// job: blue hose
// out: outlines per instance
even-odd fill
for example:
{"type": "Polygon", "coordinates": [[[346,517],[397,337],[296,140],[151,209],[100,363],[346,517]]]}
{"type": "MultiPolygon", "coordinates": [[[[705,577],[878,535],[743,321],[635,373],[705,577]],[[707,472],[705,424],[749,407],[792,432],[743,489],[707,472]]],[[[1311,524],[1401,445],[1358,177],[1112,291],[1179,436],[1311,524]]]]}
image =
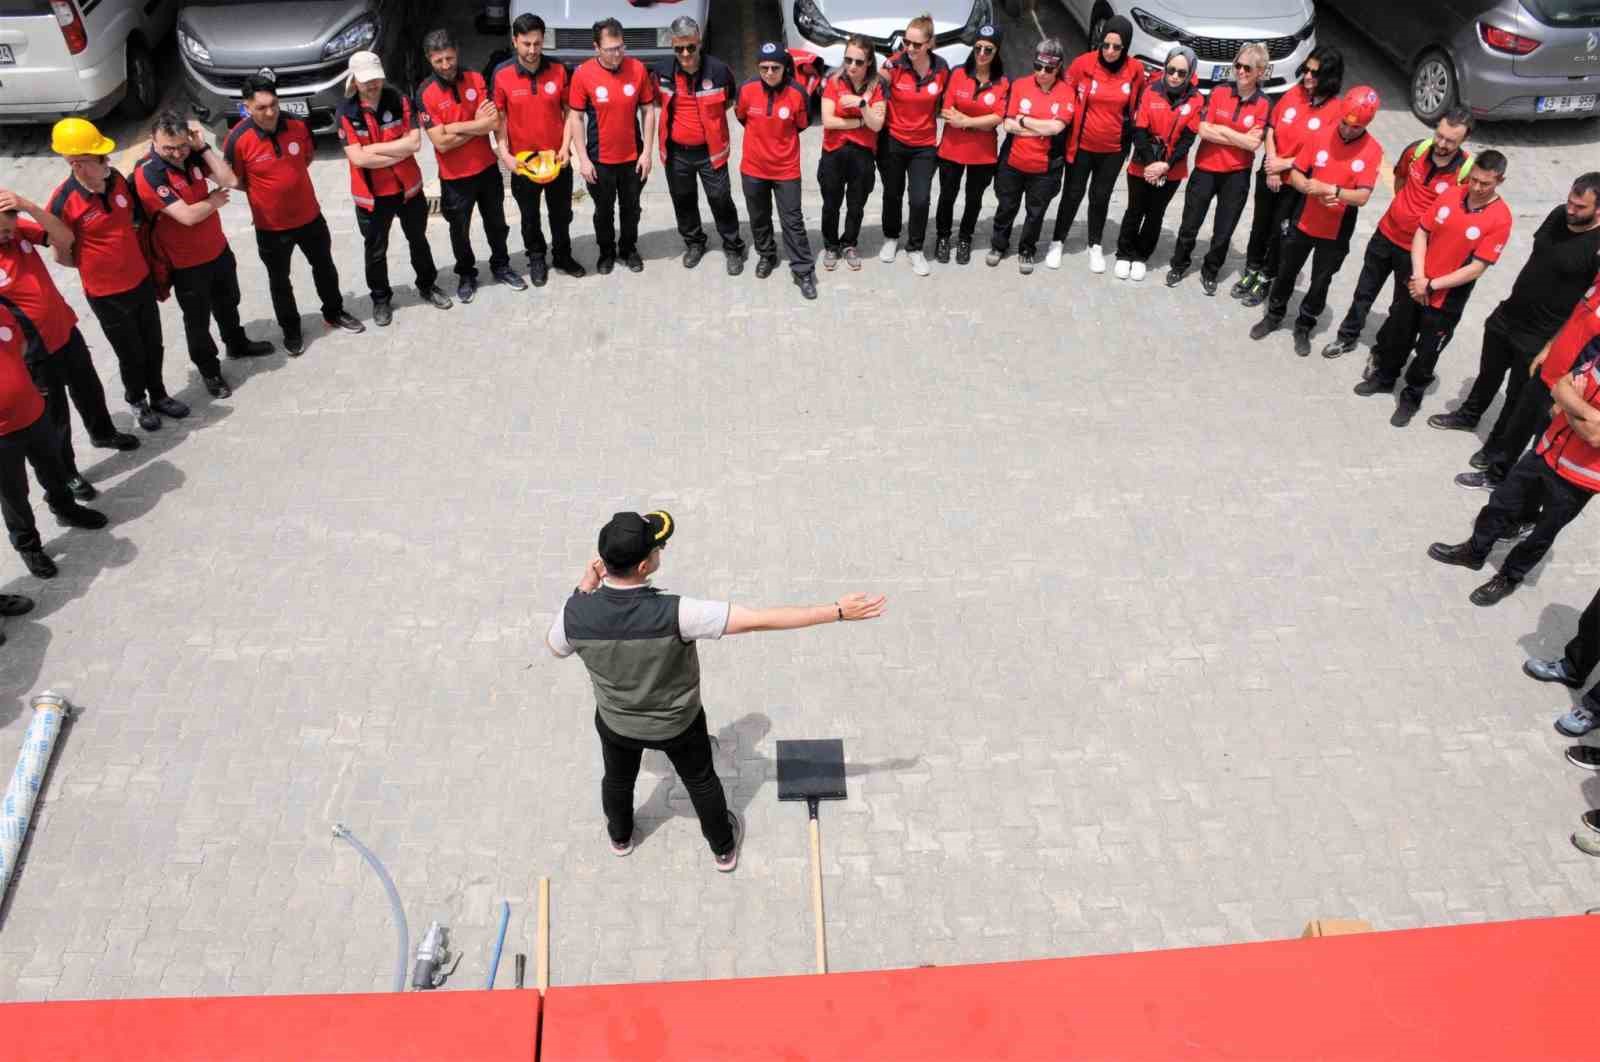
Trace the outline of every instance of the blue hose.
{"type": "Polygon", "coordinates": [[[493,989],[498,967],[502,954],[503,945],[508,926],[510,914],[509,902],[503,900],[496,941],[493,950],[488,972],[485,989],[493,989]]]}
{"type": "Polygon", "coordinates": [[[388,895],[397,932],[398,952],[392,992],[404,992],[406,983],[409,946],[409,934],[407,921],[396,886],[381,861],[342,824],[335,824],[333,831],[334,837],[344,839],[356,850],[378,875],[388,895]]]}

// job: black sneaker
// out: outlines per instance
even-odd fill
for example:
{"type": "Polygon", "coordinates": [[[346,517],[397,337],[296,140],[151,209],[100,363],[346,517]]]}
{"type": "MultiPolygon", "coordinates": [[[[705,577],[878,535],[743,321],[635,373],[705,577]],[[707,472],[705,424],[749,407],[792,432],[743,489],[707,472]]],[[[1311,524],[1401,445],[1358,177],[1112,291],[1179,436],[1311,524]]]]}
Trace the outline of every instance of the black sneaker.
{"type": "Polygon", "coordinates": [[[1565,755],[1568,762],[1576,766],[1593,771],[1600,771],[1600,747],[1580,745],[1576,745],[1567,749],[1565,755]]]}
{"type": "Polygon", "coordinates": [[[477,283],[474,277],[464,276],[459,279],[456,298],[464,304],[470,304],[475,296],[477,288],[477,283]]]}
{"type": "Polygon", "coordinates": [[[138,448],[140,444],[136,436],[126,433],[115,431],[112,434],[98,437],[91,437],[92,444],[97,448],[130,451],[138,448]]]}
{"type": "Polygon", "coordinates": [[[1165,279],[1165,285],[1170,288],[1178,285],[1183,279],[1186,273],[1186,269],[1182,269],[1175,267],[1171,267],[1167,273],[1165,279]]]}
{"type": "Polygon", "coordinates": [[[80,474],[75,474],[66,481],[67,487],[74,497],[80,501],[94,500],[98,493],[95,487],[91,484],[80,474]]]}
{"type": "Polygon", "coordinates": [[[304,340],[302,335],[298,333],[284,333],[284,345],[286,353],[289,357],[298,357],[304,352],[304,340]]]}
{"type": "Polygon", "coordinates": [[[1296,356],[1307,357],[1311,354],[1311,344],[1309,331],[1297,328],[1293,333],[1293,349],[1296,356]]]}
{"type": "Polygon", "coordinates": [[[375,325],[379,327],[388,327],[392,321],[392,304],[387,301],[379,301],[373,303],[373,317],[375,325]]]}
{"type": "Polygon", "coordinates": [[[23,595],[9,594],[0,594],[0,617],[17,617],[31,612],[35,604],[33,600],[23,595]]]}
{"type": "Polygon", "coordinates": [[[1454,482],[1459,486],[1468,489],[1492,491],[1499,485],[1499,481],[1494,478],[1486,471],[1474,471],[1457,474],[1454,478],[1454,482]]]}
{"type": "Polygon", "coordinates": [[[793,274],[794,282],[800,289],[802,296],[808,300],[815,300],[817,296],[816,282],[814,273],[809,272],[802,274],[793,274]]]}
{"type": "Polygon", "coordinates": [[[493,278],[500,284],[516,291],[524,291],[529,286],[521,275],[508,268],[492,271],[493,278]]]}
{"type": "Polygon", "coordinates": [[[693,243],[686,246],[682,259],[684,269],[693,269],[698,266],[705,254],[707,249],[705,244],[693,243]]]}
{"type": "Polygon", "coordinates": [[[1385,381],[1375,378],[1368,378],[1357,383],[1352,390],[1354,394],[1365,397],[1392,393],[1395,385],[1393,380],[1385,381]]]}
{"type": "Polygon", "coordinates": [[[153,410],[148,402],[140,402],[132,405],[132,410],[139,425],[143,430],[150,431],[160,430],[161,425],[161,419],[157,412],[153,410]]]}
{"type": "MultiPolygon", "coordinates": [[[[425,289],[419,288],[419,294],[425,302],[440,310],[449,310],[452,306],[452,301],[436,286],[431,285],[425,289]]],[[[477,285],[474,280],[474,291],[477,285]]]]}
{"type": "Polygon", "coordinates": [[[1480,418],[1464,413],[1460,409],[1454,411],[1432,415],[1426,420],[1429,427],[1442,430],[1474,431],[1480,418]]]}
{"type": "Polygon", "coordinates": [[[51,509],[60,524],[71,527],[95,530],[104,528],[109,521],[103,513],[75,504],[57,507],[51,509]]]}
{"type": "Polygon", "coordinates": [[[227,356],[232,359],[241,359],[267,356],[276,349],[270,341],[255,341],[247,340],[243,346],[229,347],[226,352],[227,356]]]}
{"type": "Polygon", "coordinates": [[[580,279],[587,275],[586,269],[569,256],[564,258],[556,258],[551,264],[552,268],[574,279],[580,279]]]}
{"type": "Polygon", "coordinates": [[[1257,307],[1266,301],[1270,292],[1271,282],[1270,278],[1258,278],[1240,299],[1241,305],[1248,308],[1257,307]]]}
{"type": "Polygon", "coordinates": [[[1214,277],[1209,277],[1202,272],[1200,280],[1201,287],[1205,295],[1209,297],[1214,297],[1219,287],[1218,280],[1214,277]]]}
{"type": "Polygon", "coordinates": [[[1030,275],[1034,272],[1035,266],[1035,259],[1034,254],[1027,252],[1020,252],[1018,257],[1019,273],[1023,275],[1030,275]]]}
{"type": "Polygon", "coordinates": [[[1469,602],[1480,607],[1491,607],[1510,595],[1517,589],[1519,582],[1502,573],[1498,573],[1488,581],[1474,590],[1469,596],[1469,602]]]}
{"type": "Polygon", "coordinates": [[[546,285],[548,279],[549,267],[543,256],[534,257],[530,255],[528,263],[528,278],[534,287],[538,288],[546,285]]]}
{"type": "Polygon", "coordinates": [[[31,574],[38,578],[47,579],[55,577],[58,573],[58,568],[48,555],[44,554],[43,549],[19,550],[21,558],[31,574]]]}
{"type": "Polygon", "coordinates": [[[744,830],[742,822],[737,814],[730,810],[727,815],[734,834],[734,844],[732,849],[725,853],[713,855],[716,869],[720,872],[729,873],[737,868],[744,830]]]}
{"type": "Polygon", "coordinates": [[[970,263],[972,252],[972,242],[970,238],[959,238],[956,246],[955,259],[956,263],[960,265],[966,265],[970,263]]]}
{"type": "Polygon", "coordinates": [[[203,376],[202,380],[207,391],[214,399],[226,399],[232,396],[232,389],[222,375],[218,374],[213,376],[203,376]]]}
{"type": "Polygon", "coordinates": [[[1402,392],[1397,402],[1396,408],[1390,419],[1391,425],[1398,428],[1407,427],[1420,408],[1420,400],[1406,392],[1402,392]]]}
{"type": "Polygon", "coordinates": [[[1486,557],[1472,552],[1470,540],[1455,544],[1436,542],[1428,547],[1427,556],[1442,564],[1465,567],[1475,571],[1483,567],[1486,557]]]}
{"type": "Polygon", "coordinates": [[[758,259],[754,272],[757,279],[765,279],[771,275],[777,264],[777,258],[768,256],[763,256],[758,259]]]}
{"type": "Polygon", "coordinates": [[[740,276],[744,270],[746,255],[742,251],[737,253],[725,252],[726,274],[731,277],[740,276]]]}
{"type": "Polygon", "coordinates": [[[1472,454],[1468,460],[1469,467],[1479,470],[1484,470],[1488,468],[1490,463],[1490,457],[1485,449],[1480,449],[1472,454]]]}
{"type": "Polygon", "coordinates": [[[596,272],[601,275],[608,275],[612,273],[614,269],[616,260],[614,256],[602,256],[597,260],[596,272]]]}
{"type": "Polygon", "coordinates": [[[185,403],[169,396],[162,396],[152,400],[151,405],[154,410],[162,415],[172,419],[182,419],[188,416],[191,411],[189,406],[185,403]]]}
{"type": "Polygon", "coordinates": [[[942,264],[946,264],[950,263],[951,253],[950,241],[947,237],[941,237],[936,240],[934,256],[937,261],[942,264]]]}
{"type": "Polygon", "coordinates": [[[336,328],[352,334],[361,334],[365,332],[365,325],[352,315],[347,312],[342,311],[334,318],[325,320],[325,324],[332,328],[336,328]]]}
{"type": "Polygon", "coordinates": [[[1336,359],[1356,349],[1357,340],[1339,337],[1326,345],[1321,352],[1321,356],[1328,359],[1336,359]]]}
{"type": "Polygon", "coordinates": [[[1250,291],[1252,283],[1259,275],[1258,271],[1247,269],[1230,289],[1229,296],[1235,299],[1240,299],[1250,291]]]}
{"type": "Polygon", "coordinates": [[[1257,341],[1265,338],[1280,327],[1281,321],[1268,317],[1264,317],[1251,327],[1249,334],[1250,338],[1257,341]]]}
{"type": "Polygon", "coordinates": [[[630,272],[636,273],[641,273],[644,269],[644,263],[637,251],[632,251],[625,256],[624,261],[630,272]]]}

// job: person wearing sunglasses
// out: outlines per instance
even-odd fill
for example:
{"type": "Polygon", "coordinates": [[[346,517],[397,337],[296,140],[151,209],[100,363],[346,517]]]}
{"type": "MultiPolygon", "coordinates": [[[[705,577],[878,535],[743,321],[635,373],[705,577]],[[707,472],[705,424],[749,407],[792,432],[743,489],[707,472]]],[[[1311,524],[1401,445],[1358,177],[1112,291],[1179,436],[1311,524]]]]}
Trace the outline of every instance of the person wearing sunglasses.
{"type": "Polygon", "coordinates": [[[1036,48],[1032,76],[1022,78],[1012,84],[1006,118],[1002,127],[1008,135],[1000,152],[996,183],[997,206],[992,225],[992,244],[985,260],[989,267],[998,266],[1008,252],[1013,222],[1025,199],[1026,216],[1019,242],[1019,270],[1024,276],[1033,273],[1038,241],[1050,202],[1060,190],[1067,152],[1066,135],[1076,112],[1076,97],[1070,85],[1060,76],[1064,63],[1064,48],[1058,38],[1045,38],[1036,48]]]}
{"type": "Polygon", "coordinates": [[[944,59],[933,52],[934,22],[929,15],[921,15],[909,22],[903,36],[903,50],[890,58],[882,70],[887,102],[887,133],[877,158],[883,182],[882,223],[884,242],[879,257],[885,264],[893,262],[902,244],[902,208],[909,199],[909,224],[903,243],[915,274],[926,277],[932,270],[923,252],[937,158],[938,114],[952,72],[944,59]]]}
{"type": "Polygon", "coordinates": [[[1127,174],[1128,204],[1120,226],[1114,276],[1141,282],[1146,274],[1146,262],[1158,243],[1165,211],[1188,171],[1188,154],[1197,134],[1204,101],[1196,86],[1197,56],[1193,50],[1179,43],[1170,47],[1161,80],[1143,91],[1135,119],[1132,154],[1127,174]]]}
{"type": "Polygon", "coordinates": [[[656,71],[659,148],[679,233],[686,245],[681,264],[688,269],[696,268],[707,250],[708,239],[702,226],[697,181],[703,188],[722,243],[728,276],[741,274],[747,249],[740,235],[739,217],[732,197],[729,167],[731,144],[727,112],[734,104],[738,89],[728,64],[704,52],[701,27],[696,19],[686,15],[675,18],[670,25],[673,57],[661,60],[656,71]]]}
{"type": "Polygon", "coordinates": [[[1285,180],[1303,143],[1338,121],[1344,64],[1340,51],[1328,45],[1315,48],[1298,69],[1298,82],[1277,100],[1268,121],[1262,163],[1256,174],[1254,207],[1244,272],[1229,293],[1251,308],[1264,301],[1278,267],[1282,241],[1299,206],[1299,196],[1285,180]]]}
{"type": "Polygon", "coordinates": [[[1218,278],[1228,253],[1231,239],[1249,197],[1251,167],[1256,153],[1262,146],[1271,103],[1258,84],[1270,65],[1266,46],[1253,41],[1240,48],[1233,66],[1234,84],[1217,84],[1211,91],[1200,125],[1192,175],[1187,185],[1182,219],[1165,282],[1168,287],[1177,286],[1188,272],[1200,230],[1215,201],[1216,208],[1210,245],[1201,267],[1201,286],[1207,297],[1216,295],[1218,278]]]}
{"type": "Polygon", "coordinates": [[[766,41],[757,52],[757,77],[741,85],[734,112],[745,131],[740,168],[745,201],[757,258],[755,274],[759,280],[770,276],[778,262],[772,219],[775,201],[793,279],[805,300],[817,299],[814,265],[801,204],[801,152],[799,134],[808,126],[808,97],[795,80],[793,58],[780,43],[766,41]]]}
{"type": "Polygon", "coordinates": [[[817,176],[822,195],[823,267],[832,272],[842,257],[852,271],[862,268],[857,245],[867,199],[875,186],[875,157],[886,114],[882,85],[874,66],[872,41],[860,34],[847,38],[841,67],[825,80],[821,103],[823,141],[817,176]],[[844,228],[840,230],[841,210],[844,215],[844,228]]]}
{"type": "Polygon", "coordinates": [[[1002,33],[991,24],[979,28],[975,45],[962,67],[953,71],[940,115],[945,122],[938,152],[939,195],[935,216],[936,232],[935,259],[942,264],[950,262],[954,209],[964,175],[967,189],[956,251],[957,264],[968,264],[984,193],[995,177],[998,155],[997,131],[1007,108],[1009,86],[999,54],[1002,33]]]}
{"type": "Polygon", "coordinates": [[[1066,239],[1086,192],[1090,198],[1086,235],[1091,273],[1104,273],[1106,266],[1101,244],[1111,196],[1131,141],[1130,130],[1146,80],[1143,64],[1129,59],[1128,51],[1132,38],[1132,23],[1121,15],[1107,18],[1095,50],[1080,55],[1070,66],[1064,78],[1077,94],[1077,118],[1069,136],[1069,162],[1065,176],[1065,186],[1044,264],[1051,269],[1059,268],[1066,239]]]}

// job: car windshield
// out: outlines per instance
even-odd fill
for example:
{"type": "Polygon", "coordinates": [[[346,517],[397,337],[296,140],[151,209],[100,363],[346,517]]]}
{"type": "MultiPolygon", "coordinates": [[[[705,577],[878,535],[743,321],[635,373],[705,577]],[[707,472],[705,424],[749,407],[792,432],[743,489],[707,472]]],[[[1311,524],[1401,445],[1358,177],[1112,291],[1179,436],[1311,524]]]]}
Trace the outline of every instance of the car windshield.
{"type": "Polygon", "coordinates": [[[1547,25],[1566,27],[1589,27],[1600,26],[1600,0],[1521,0],[1531,13],[1541,22],[1547,25]]]}

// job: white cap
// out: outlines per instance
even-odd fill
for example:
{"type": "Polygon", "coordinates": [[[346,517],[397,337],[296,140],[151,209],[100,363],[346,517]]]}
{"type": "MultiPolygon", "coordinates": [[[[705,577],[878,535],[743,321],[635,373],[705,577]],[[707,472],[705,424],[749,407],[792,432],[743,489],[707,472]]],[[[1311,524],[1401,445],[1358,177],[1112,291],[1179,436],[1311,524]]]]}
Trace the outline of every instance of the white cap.
{"type": "Polygon", "coordinates": [[[379,56],[372,51],[359,51],[351,55],[349,62],[349,75],[352,80],[358,82],[368,82],[386,78],[379,56]]]}

